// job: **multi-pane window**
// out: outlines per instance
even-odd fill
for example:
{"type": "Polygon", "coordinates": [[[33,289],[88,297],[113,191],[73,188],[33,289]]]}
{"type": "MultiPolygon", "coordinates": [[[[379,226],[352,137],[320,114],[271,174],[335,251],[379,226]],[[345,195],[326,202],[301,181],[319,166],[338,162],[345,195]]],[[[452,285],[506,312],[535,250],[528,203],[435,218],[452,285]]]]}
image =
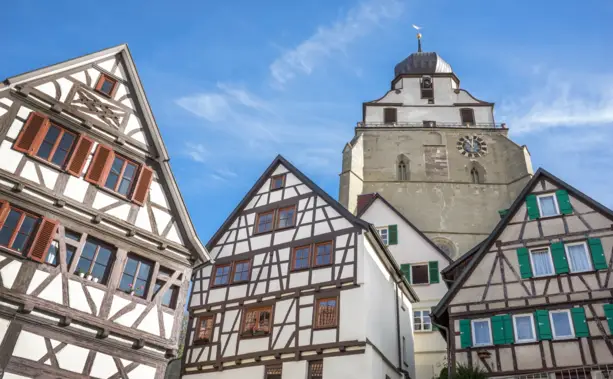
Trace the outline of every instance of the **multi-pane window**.
{"type": "Polygon", "coordinates": [[[415,331],[432,331],[432,325],[430,315],[430,310],[414,310],[414,327],[415,331]]]}
{"type": "Polygon", "coordinates": [[[411,284],[429,284],[429,269],[428,264],[411,264],[411,284]]]}
{"type": "Polygon", "coordinates": [[[128,160],[116,154],[104,185],[105,187],[114,191],[124,196],[128,196],[135,180],[138,167],[135,163],[128,160]]]}
{"type": "Polygon", "coordinates": [[[58,166],[63,166],[67,159],[76,139],[76,135],[55,124],[51,124],[48,129],[36,154],[36,156],[52,163],[58,166]]]}
{"type": "Polygon", "coordinates": [[[93,278],[98,278],[100,283],[104,283],[106,280],[108,271],[111,266],[114,253],[112,248],[105,244],[94,239],[88,239],[84,247],[78,262],[76,272],[79,273],[91,274],[93,278]]]}
{"type": "Polygon", "coordinates": [[[266,232],[271,231],[273,227],[274,211],[272,211],[263,213],[257,215],[256,226],[256,233],[262,233],[266,232]]]}
{"type": "Polygon", "coordinates": [[[577,272],[592,271],[592,266],[591,259],[589,255],[586,243],[582,242],[581,243],[565,244],[566,253],[568,258],[569,266],[571,272],[577,272]]]}
{"type": "Polygon", "coordinates": [[[382,240],[386,246],[389,244],[389,231],[388,227],[381,227],[383,228],[378,228],[377,230],[382,240]]]}
{"type": "Polygon", "coordinates": [[[117,80],[114,79],[107,75],[103,74],[101,74],[101,75],[96,86],[96,90],[99,92],[104,94],[110,97],[112,97],[115,91],[117,84],[117,80]]]}
{"type": "Polygon", "coordinates": [[[146,297],[146,293],[148,288],[153,266],[153,264],[147,260],[136,256],[130,255],[126,262],[119,287],[122,291],[130,293],[134,290],[134,295],[140,297],[146,297]]]}
{"type": "Polygon", "coordinates": [[[323,242],[325,243],[316,244],[315,247],[314,266],[319,266],[328,265],[332,263],[332,242],[323,242]]]}
{"type": "Polygon", "coordinates": [[[212,338],[212,334],[214,325],[214,317],[210,316],[205,317],[198,317],[197,322],[196,331],[194,341],[202,343],[210,342],[212,338]]]}
{"type": "Polygon", "coordinates": [[[473,343],[476,346],[491,345],[492,343],[491,328],[490,319],[482,319],[478,320],[471,320],[472,337],[473,343]]]}
{"type": "Polygon", "coordinates": [[[546,248],[542,248],[534,249],[530,250],[530,255],[533,274],[535,277],[542,276],[553,275],[554,273],[553,265],[549,248],[545,247],[546,248]]]}
{"type": "Polygon", "coordinates": [[[24,211],[11,207],[0,231],[0,245],[1,245],[18,252],[22,252],[26,250],[34,236],[34,232],[39,218],[24,211]]]}
{"type": "MultiPolygon", "coordinates": [[[[59,243],[57,240],[53,240],[50,245],[45,262],[52,265],[57,266],[60,260],[60,254],[59,243]]],[[[76,246],[71,245],[67,243],[66,246],[66,264],[68,268],[71,264],[77,249],[76,246]]],[[[70,239],[79,242],[82,234],[66,229],[65,234],[66,238],[70,239]]]]}
{"type": "Polygon", "coordinates": [[[553,337],[554,339],[558,339],[573,338],[574,334],[570,311],[566,310],[562,310],[560,311],[550,311],[549,314],[551,322],[553,337]]]}
{"type": "Polygon", "coordinates": [[[245,281],[249,280],[250,263],[249,259],[245,261],[242,261],[236,262],[234,266],[233,283],[245,281]]]}
{"type": "Polygon", "coordinates": [[[531,342],[536,340],[536,336],[534,324],[534,316],[531,314],[521,314],[519,315],[514,315],[513,318],[515,338],[515,342],[531,342]]]}
{"type": "Polygon", "coordinates": [[[231,264],[225,264],[227,265],[223,265],[217,266],[215,268],[215,275],[213,285],[216,286],[229,284],[230,277],[232,266],[231,264]]]}
{"type": "Polygon", "coordinates": [[[285,186],[285,180],[286,176],[287,175],[284,174],[271,177],[270,190],[274,190],[282,188],[285,186]]]}
{"type": "Polygon", "coordinates": [[[322,359],[317,361],[310,361],[309,364],[308,375],[308,379],[322,379],[323,377],[323,363],[322,359]]]}
{"type": "Polygon", "coordinates": [[[310,267],[309,266],[310,246],[304,246],[300,247],[296,247],[294,250],[293,261],[292,269],[297,270],[306,268],[310,267]]]}
{"type": "Polygon", "coordinates": [[[318,299],[316,303],[315,320],[315,328],[322,328],[335,327],[337,326],[338,312],[338,300],[335,296],[334,298],[324,298],[318,299]]]}
{"type": "MultiPolygon", "coordinates": [[[[175,308],[178,295],[179,287],[175,285],[170,285],[168,289],[166,290],[162,296],[161,303],[163,305],[170,308],[175,308]]],[[[154,297],[161,290],[165,283],[166,282],[157,280],[154,286],[154,297]]]]}
{"type": "Polygon", "coordinates": [[[551,193],[553,194],[549,194],[537,196],[539,211],[541,217],[546,217],[555,216],[560,214],[555,194],[551,193]]]}
{"type": "Polygon", "coordinates": [[[218,286],[227,285],[233,283],[238,283],[248,281],[250,276],[251,267],[250,260],[244,260],[231,263],[224,264],[216,266],[214,270],[214,277],[213,286],[218,286]]]}
{"type": "Polygon", "coordinates": [[[282,366],[280,365],[275,365],[273,366],[267,366],[266,368],[265,375],[265,379],[281,379],[282,377],[282,366]]]}
{"type": "Polygon", "coordinates": [[[282,208],[278,210],[277,225],[278,229],[291,227],[294,226],[295,210],[295,205],[290,207],[282,208]]]}
{"type": "Polygon", "coordinates": [[[243,325],[242,330],[243,335],[252,336],[265,335],[269,333],[270,331],[272,316],[272,306],[258,308],[246,309],[245,314],[243,321],[243,325]]]}
{"type": "Polygon", "coordinates": [[[294,205],[275,210],[259,213],[256,218],[255,229],[255,233],[263,233],[271,231],[274,229],[283,229],[295,226],[296,206],[294,205]]]}

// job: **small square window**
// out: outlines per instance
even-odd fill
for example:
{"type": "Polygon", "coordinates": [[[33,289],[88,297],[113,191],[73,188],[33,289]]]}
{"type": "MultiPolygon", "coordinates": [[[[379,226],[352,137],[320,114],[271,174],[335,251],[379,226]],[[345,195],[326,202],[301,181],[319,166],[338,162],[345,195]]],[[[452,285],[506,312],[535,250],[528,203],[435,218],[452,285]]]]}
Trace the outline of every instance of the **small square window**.
{"type": "Polygon", "coordinates": [[[573,326],[571,320],[570,311],[566,310],[561,311],[552,311],[549,313],[552,327],[553,339],[559,339],[574,338],[574,333],[573,326]]]}
{"type": "Polygon", "coordinates": [[[492,344],[491,330],[490,319],[471,320],[473,343],[476,346],[483,346],[492,344]]]}
{"type": "Polygon", "coordinates": [[[513,317],[515,338],[515,342],[532,342],[536,340],[536,336],[534,323],[534,319],[532,314],[522,314],[520,315],[514,315],[513,317]]]}
{"type": "Polygon", "coordinates": [[[243,336],[261,336],[268,335],[271,328],[272,310],[272,306],[265,307],[246,309],[244,317],[242,330],[243,336]]]}
{"type": "Polygon", "coordinates": [[[270,212],[261,213],[257,215],[256,226],[255,234],[256,233],[262,233],[272,231],[273,227],[274,211],[270,211],[270,212]]]}
{"type": "Polygon", "coordinates": [[[219,265],[215,267],[213,285],[216,286],[225,285],[229,284],[231,271],[232,270],[232,266],[231,264],[227,264],[225,265],[219,265]]]}
{"type": "Polygon", "coordinates": [[[541,248],[537,249],[530,250],[530,255],[533,274],[535,277],[553,275],[554,273],[553,265],[551,256],[549,248],[541,248]]]}
{"type": "Polygon", "coordinates": [[[277,228],[279,229],[293,227],[295,222],[295,206],[288,207],[279,209],[277,221],[277,228]]]}
{"type": "Polygon", "coordinates": [[[297,270],[304,269],[309,267],[310,246],[303,246],[294,248],[293,260],[292,269],[297,270]]]}
{"type": "Polygon", "coordinates": [[[239,261],[234,264],[234,269],[232,281],[233,283],[242,282],[249,280],[250,265],[250,261],[248,260],[244,260],[246,261],[239,261]]]}
{"type": "Polygon", "coordinates": [[[335,327],[337,326],[338,312],[338,301],[336,297],[332,298],[326,298],[318,299],[316,304],[315,319],[315,328],[324,328],[335,327]]]}
{"type": "Polygon", "coordinates": [[[377,232],[378,231],[381,238],[381,239],[386,246],[389,244],[389,231],[388,227],[384,227],[380,228],[377,228],[377,232]]]}
{"type": "Polygon", "coordinates": [[[194,339],[195,343],[207,343],[211,341],[214,324],[214,317],[210,316],[205,317],[198,317],[197,321],[195,338],[194,339]]]}
{"type": "Polygon", "coordinates": [[[418,264],[416,265],[411,265],[411,284],[429,284],[429,269],[427,264],[418,264]]]}
{"type": "Polygon", "coordinates": [[[591,271],[593,270],[591,261],[591,257],[589,256],[587,247],[586,243],[582,242],[581,243],[565,244],[565,248],[569,264],[570,272],[580,272],[591,271]]]}
{"type": "Polygon", "coordinates": [[[555,194],[548,194],[546,195],[541,195],[537,197],[540,215],[542,217],[547,217],[556,216],[560,214],[555,194]]]}
{"type": "Polygon", "coordinates": [[[421,331],[432,331],[432,326],[430,316],[430,310],[414,310],[414,328],[416,332],[421,331]]]}
{"type": "Polygon", "coordinates": [[[95,88],[98,92],[103,94],[109,97],[113,97],[117,86],[117,80],[105,74],[101,74],[101,75],[95,88]]]}
{"type": "Polygon", "coordinates": [[[283,188],[285,185],[285,180],[286,176],[287,175],[284,174],[271,177],[270,190],[275,190],[283,188]]]}
{"type": "Polygon", "coordinates": [[[276,365],[272,366],[267,366],[266,368],[265,379],[281,379],[282,377],[282,366],[280,365],[276,365]]]}
{"type": "Polygon", "coordinates": [[[322,379],[323,377],[323,363],[322,359],[317,361],[310,361],[309,364],[308,375],[308,379],[322,379]]]}
{"type": "Polygon", "coordinates": [[[321,266],[328,265],[332,263],[332,242],[326,242],[324,243],[316,244],[315,247],[314,266],[321,266]]]}

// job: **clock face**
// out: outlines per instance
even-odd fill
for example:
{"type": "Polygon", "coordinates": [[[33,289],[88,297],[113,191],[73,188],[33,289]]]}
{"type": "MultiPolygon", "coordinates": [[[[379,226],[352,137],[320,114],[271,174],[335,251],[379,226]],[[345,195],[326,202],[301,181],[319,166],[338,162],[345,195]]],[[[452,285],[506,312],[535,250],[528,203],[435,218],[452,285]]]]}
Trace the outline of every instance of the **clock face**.
{"type": "Polygon", "coordinates": [[[457,143],[457,147],[460,153],[465,156],[471,158],[476,158],[485,155],[487,152],[487,146],[485,142],[481,137],[475,136],[464,136],[459,139],[457,143]]]}

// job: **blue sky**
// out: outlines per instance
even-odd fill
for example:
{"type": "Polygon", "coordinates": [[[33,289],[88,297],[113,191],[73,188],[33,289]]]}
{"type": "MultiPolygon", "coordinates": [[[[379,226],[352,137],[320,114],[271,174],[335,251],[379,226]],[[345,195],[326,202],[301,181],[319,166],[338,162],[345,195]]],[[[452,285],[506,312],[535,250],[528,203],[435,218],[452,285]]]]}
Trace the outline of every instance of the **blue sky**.
{"type": "Polygon", "coordinates": [[[278,152],[284,155],[336,198],[343,146],[353,135],[354,124],[361,118],[361,103],[378,98],[388,90],[395,64],[417,49],[412,24],[423,25],[424,50],[437,52],[452,65],[463,87],[479,98],[496,103],[496,121],[507,121],[512,139],[529,147],[535,168],[542,166],[608,206],[613,206],[613,147],[613,51],[610,44],[613,33],[613,2],[603,0],[555,1],[352,0],[268,1],[235,0],[215,1],[124,1],[86,2],[10,1],[3,8],[0,74],[3,78],[122,43],[128,42],[172,158],[171,163],[201,239],[207,241],[278,152]]]}

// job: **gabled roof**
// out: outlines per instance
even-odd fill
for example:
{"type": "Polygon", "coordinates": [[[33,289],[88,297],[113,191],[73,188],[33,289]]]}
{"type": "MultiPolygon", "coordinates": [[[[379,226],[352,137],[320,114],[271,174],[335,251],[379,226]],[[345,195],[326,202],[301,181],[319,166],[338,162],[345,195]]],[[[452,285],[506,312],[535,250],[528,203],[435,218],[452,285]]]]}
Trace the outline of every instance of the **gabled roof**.
{"type": "Polygon", "coordinates": [[[448,266],[441,270],[441,274],[445,275],[446,274],[450,273],[462,265],[468,263],[474,256],[478,252],[480,247],[483,242],[476,245],[448,266]]]}
{"type": "Polygon", "coordinates": [[[613,221],[613,211],[598,202],[542,168],[539,168],[534,175],[514,201],[505,217],[502,218],[492,232],[484,242],[480,244],[478,250],[474,253],[474,257],[468,264],[466,268],[461,274],[438,304],[432,311],[434,318],[440,318],[446,311],[449,303],[471,274],[474,269],[495,242],[510,221],[518,211],[528,195],[541,179],[546,179],[561,188],[565,189],[574,197],[587,204],[602,213],[606,215],[613,221]]]}
{"type": "Polygon", "coordinates": [[[363,194],[365,200],[360,207],[360,202],[358,199],[358,211],[357,216],[360,217],[379,199],[407,224],[419,234],[419,236],[425,240],[441,255],[450,263],[453,263],[453,260],[446,254],[424,234],[412,223],[394,207],[382,196],[379,193],[363,194]]]}
{"type": "Polygon", "coordinates": [[[112,47],[55,64],[4,79],[0,85],[0,91],[15,88],[32,80],[42,78],[46,75],[57,70],[66,70],[107,56],[120,55],[125,65],[127,79],[134,87],[135,102],[142,113],[144,121],[151,136],[157,155],[157,161],[162,169],[159,173],[169,186],[171,199],[177,209],[181,225],[185,231],[189,242],[196,253],[196,258],[204,262],[210,259],[208,252],[198,237],[171,169],[169,162],[170,158],[161,136],[160,130],[155,120],[131,54],[126,43],[112,47]]]}

